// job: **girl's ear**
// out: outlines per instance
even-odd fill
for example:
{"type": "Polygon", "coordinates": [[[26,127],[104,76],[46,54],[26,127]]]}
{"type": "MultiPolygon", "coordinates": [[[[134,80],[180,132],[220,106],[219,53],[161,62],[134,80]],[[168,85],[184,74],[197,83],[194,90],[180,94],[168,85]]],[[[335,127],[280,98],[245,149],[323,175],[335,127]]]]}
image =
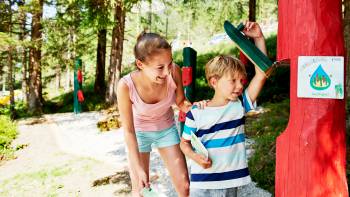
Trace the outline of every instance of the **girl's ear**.
{"type": "Polygon", "coordinates": [[[135,64],[136,62],[136,66],[138,67],[138,69],[142,70],[143,66],[143,64],[140,60],[136,59],[135,64]]]}

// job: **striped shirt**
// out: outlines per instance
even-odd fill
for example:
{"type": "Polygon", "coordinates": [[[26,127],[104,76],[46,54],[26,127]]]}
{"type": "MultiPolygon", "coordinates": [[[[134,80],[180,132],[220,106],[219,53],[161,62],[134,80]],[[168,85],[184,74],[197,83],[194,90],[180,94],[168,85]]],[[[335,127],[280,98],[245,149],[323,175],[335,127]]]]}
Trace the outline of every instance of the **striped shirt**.
{"type": "Polygon", "coordinates": [[[207,189],[222,189],[236,187],[250,183],[251,179],[249,174],[247,162],[245,146],[244,123],[244,117],[245,113],[255,108],[255,102],[253,106],[250,100],[246,89],[243,94],[243,104],[239,99],[236,101],[231,101],[226,105],[218,107],[207,107],[203,109],[199,109],[195,106],[187,113],[186,120],[182,137],[187,140],[191,140],[191,131],[197,136],[208,151],[210,159],[212,160],[212,165],[209,169],[204,169],[194,161],[190,161],[190,171],[191,175],[190,180],[190,188],[207,189]]]}

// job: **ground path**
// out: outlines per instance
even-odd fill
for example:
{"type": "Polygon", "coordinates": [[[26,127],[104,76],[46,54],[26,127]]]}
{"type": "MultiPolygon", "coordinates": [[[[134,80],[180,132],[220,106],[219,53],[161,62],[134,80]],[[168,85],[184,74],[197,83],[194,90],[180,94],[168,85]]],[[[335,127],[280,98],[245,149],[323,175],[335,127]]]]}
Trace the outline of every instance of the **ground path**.
{"type": "MultiPolygon", "coordinates": [[[[17,159],[6,162],[0,166],[0,196],[128,196],[129,187],[127,178],[124,173],[127,166],[123,134],[120,130],[116,130],[100,133],[96,126],[97,121],[103,117],[103,114],[96,112],[90,112],[77,115],[71,113],[46,115],[41,119],[37,120],[38,124],[27,124],[32,123],[32,119],[23,120],[19,122],[19,135],[13,144],[27,144],[28,146],[16,153],[17,159]],[[116,174],[118,171],[118,176],[114,176],[114,180],[115,184],[109,184],[92,187],[94,181],[99,180],[103,183],[103,178],[116,174]]],[[[158,178],[152,182],[152,186],[157,190],[161,192],[163,196],[176,196],[160,158],[156,152],[153,152],[151,158],[151,175],[158,178]]],[[[239,189],[240,196],[264,197],[271,196],[270,194],[250,184],[239,189]]]]}

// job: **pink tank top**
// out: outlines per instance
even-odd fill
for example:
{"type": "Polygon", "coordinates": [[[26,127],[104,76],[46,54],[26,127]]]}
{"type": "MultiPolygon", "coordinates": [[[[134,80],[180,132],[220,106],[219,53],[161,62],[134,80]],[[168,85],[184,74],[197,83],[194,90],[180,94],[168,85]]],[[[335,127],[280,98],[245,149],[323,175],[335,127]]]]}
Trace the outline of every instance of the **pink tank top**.
{"type": "Polygon", "coordinates": [[[174,124],[174,114],[173,110],[171,106],[175,103],[176,96],[175,91],[177,87],[171,75],[168,75],[167,80],[167,97],[162,100],[158,102],[153,104],[149,104],[144,102],[139,95],[133,82],[131,76],[131,72],[120,80],[127,84],[129,91],[130,100],[133,102],[132,107],[134,122],[135,131],[158,131],[166,129],[170,127],[174,124]]]}

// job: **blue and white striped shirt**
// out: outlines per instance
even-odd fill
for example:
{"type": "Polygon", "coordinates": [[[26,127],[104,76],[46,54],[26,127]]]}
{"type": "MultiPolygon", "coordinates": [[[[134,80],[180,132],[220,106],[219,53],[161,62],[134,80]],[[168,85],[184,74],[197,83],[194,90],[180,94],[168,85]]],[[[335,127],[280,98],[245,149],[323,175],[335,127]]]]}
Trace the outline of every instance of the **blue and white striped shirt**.
{"type": "Polygon", "coordinates": [[[200,140],[208,151],[210,157],[212,161],[212,165],[209,169],[204,169],[199,165],[193,161],[190,162],[190,171],[191,175],[190,180],[190,188],[209,189],[220,189],[236,187],[250,183],[251,179],[249,174],[247,162],[245,146],[244,123],[244,114],[256,107],[251,102],[247,91],[244,91],[243,96],[243,103],[239,100],[230,102],[224,106],[216,107],[207,107],[203,109],[199,109],[195,106],[187,113],[186,120],[182,137],[187,140],[191,140],[191,132],[193,132],[200,140]]]}

